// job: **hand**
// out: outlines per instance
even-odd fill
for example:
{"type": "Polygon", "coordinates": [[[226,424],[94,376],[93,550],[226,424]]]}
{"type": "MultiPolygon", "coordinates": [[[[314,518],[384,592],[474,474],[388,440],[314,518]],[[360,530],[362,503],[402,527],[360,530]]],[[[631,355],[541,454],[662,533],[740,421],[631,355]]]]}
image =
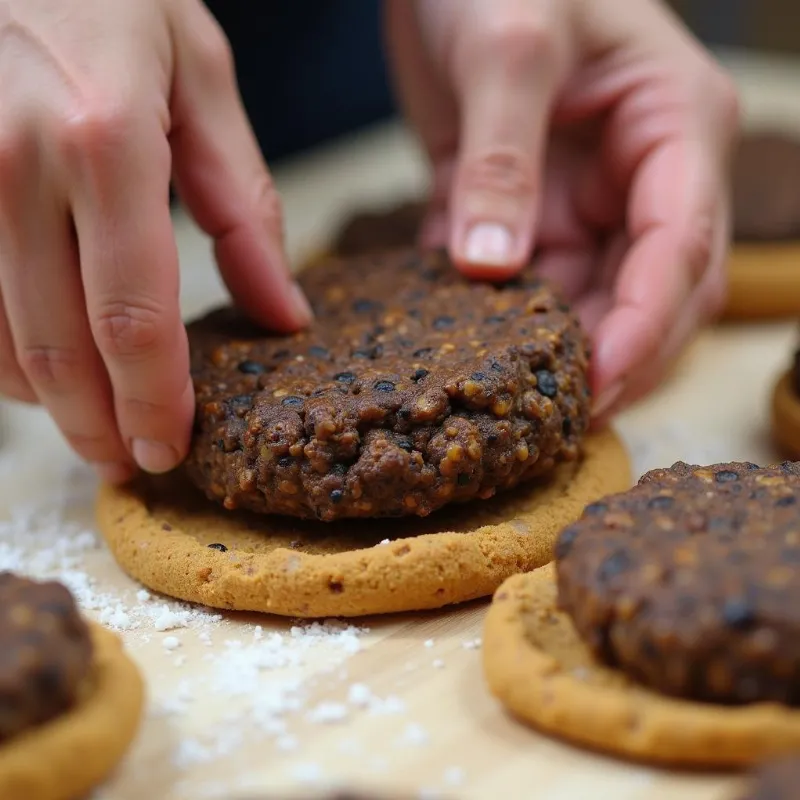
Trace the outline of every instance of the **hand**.
{"type": "Polygon", "coordinates": [[[0,392],[15,399],[43,402],[75,450],[112,482],[130,477],[135,463],[152,472],[163,472],[179,463],[187,451],[194,411],[186,334],[180,318],[178,261],[168,203],[168,188],[172,169],[180,193],[201,226],[213,237],[221,273],[238,302],[261,322],[284,331],[306,324],[311,313],[287,270],[282,244],[280,204],[238,98],[230,53],[223,35],[200,0],[11,0],[0,5],[0,294],[0,392]]]}
{"type": "Polygon", "coordinates": [[[448,246],[456,265],[469,276],[502,280],[514,274],[533,254],[542,273],[562,285],[593,337],[594,415],[598,423],[653,388],[700,325],[722,306],[725,290],[723,264],[728,237],[728,160],[737,129],[739,107],[732,82],[657,0],[386,0],[387,37],[400,98],[427,151],[433,169],[433,186],[422,244],[448,246]]]}

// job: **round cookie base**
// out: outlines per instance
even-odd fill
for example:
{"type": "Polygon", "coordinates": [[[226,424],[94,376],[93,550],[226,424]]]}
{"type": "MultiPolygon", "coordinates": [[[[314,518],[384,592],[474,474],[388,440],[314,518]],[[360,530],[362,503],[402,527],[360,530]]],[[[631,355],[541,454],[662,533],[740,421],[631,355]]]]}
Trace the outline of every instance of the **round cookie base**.
{"type": "Polygon", "coordinates": [[[217,608],[309,618],[333,616],[346,617],[433,609],[490,595],[509,576],[550,562],[555,539],[561,529],[579,516],[586,504],[602,496],[629,488],[632,478],[625,446],[611,429],[588,436],[583,460],[559,466],[551,480],[522,486],[491,498],[443,509],[425,518],[354,520],[326,523],[225,511],[186,487],[152,480],[147,486],[101,487],[97,502],[97,523],[120,567],[149,588],[175,598],[217,608]]]}
{"type": "Polygon", "coordinates": [[[800,399],[794,389],[791,371],[787,371],[780,376],[775,385],[772,396],[771,425],[771,431],[773,440],[782,453],[794,460],[800,459],[800,399]]]}
{"type": "Polygon", "coordinates": [[[722,318],[744,320],[794,317],[800,315],[800,240],[794,241],[766,243],[736,243],[730,254],[727,267],[728,275],[728,295],[722,318]]]}
{"type": "Polygon", "coordinates": [[[138,669],[125,652],[119,637],[91,622],[91,631],[94,647],[93,674],[85,695],[77,705],[55,718],[0,744],[0,797],[33,800],[72,800],[86,795],[109,775],[122,759],[137,733],[143,708],[144,686],[138,669]]]}
{"type": "Polygon", "coordinates": [[[516,717],[543,732],[590,749],[653,764],[699,768],[737,768],[800,749],[800,711],[769,702],[744,706],[722,706],[688,701],[662,695],[627,678],[622,672],[599,664],[577,634],[568,615],[557,610],[557,590],[553,563],[533,572],[511,577],[497,590],[485,621],[482,653],[484,673],[492,694],[516,717]]]}

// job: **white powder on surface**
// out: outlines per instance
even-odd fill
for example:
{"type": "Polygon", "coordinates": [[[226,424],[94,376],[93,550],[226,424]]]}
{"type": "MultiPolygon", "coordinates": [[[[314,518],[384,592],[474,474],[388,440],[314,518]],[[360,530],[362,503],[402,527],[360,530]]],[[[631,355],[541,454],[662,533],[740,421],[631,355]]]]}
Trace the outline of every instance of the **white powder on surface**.
{"type": "Polygon", "coordinates": [[[432,663],[433,668],[437,669],[441,669],[445,667],[445,662],[441,659],[434,659],[432,663]]]}
{"type": "Polygon", "coordinates": [[[162,641],[163,647],[167,650],[174,650],[181,646],[181,642],[177,637],[173,636],[166,636],[162,641]]]}

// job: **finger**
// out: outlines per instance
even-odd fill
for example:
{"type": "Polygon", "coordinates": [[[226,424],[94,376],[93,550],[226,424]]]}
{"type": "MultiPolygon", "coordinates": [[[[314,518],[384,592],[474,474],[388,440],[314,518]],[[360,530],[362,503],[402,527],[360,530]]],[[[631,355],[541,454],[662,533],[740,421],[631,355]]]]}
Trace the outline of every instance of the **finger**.
{"type": "Polygon", "coordinates": [[[388,0],[384,5],[384,33],[387,56],[392,67],[393,86],[399,104],[420,140],[431,164],[432,181],[425,218],[421,226],[419,242],[424,249],[442,248],[447,245],[450,230],[449,203],[458,138],[458,116],[455,98],[441,79],[441,72],[429,55],[429,41],[425,41],[419,23],[419,14],[442,14],[443,6],[428,2],[414,3],[404,0],[388,0]]]}
{"type": "Polygon", "coordinates": [[[71,198],[86,304],[92,335],[111,381],[116,417],[121,435],[140,468],[150,472],[164,472],[176,466],[187,452],[194,409],[186,333],[180,316],[178,260],[168,202],[170,151],[163,129],[156,115],[128,115],[99,108],[85,110],[61,137],[64,143],[63,162],[70,173],[71,198]]]}
{"type": "MultiPolygon", "coordinates": [[[[12,334],[10,329],[3,299],[0,295],[0,396],[26,403],[37,403],[38,399],[17,361],[12,334]]],[[[0,258],[2,258],[2,242],[0,242],[0,258]]]]}
{"type": "Polygon", "coordinates": [[[94,464],[103,477],[114,482],[128,478],[132,472],[130,460],[117,432],[108,384],[90,335],[66,207],[53,190],[49,166],[44,164],[33,137],[18,137],[16,145],[3,149],[5,153],[16,152],[13,162],[3,164],[0,193],[0,273],[9,328],[18,362],[28,384],[78,454],[94,464]]]}
{"type": "Polygon", "coordinates": [[[597,263],[598,255],[595,248],[588,247],[579,249],[551,249],[543,251],[539,256],[534,259],[534,263],[537,275],[557,287],[562,293],[567,301],[576,302],[591,284],[594,270],[597,263]]]}
{"type": "Polygon", "coordinates": [[[500,4],[486,0],[486,9],[453,45],[453,77],[461,105],[461,140],[451,200],[452,227],[450,245],[454,260],[465,273],[480,278],[507,278],[523,267],[532,249],[541,203],[545,149],[551,109],[569,63],[564,37],[563,4],[513,0],[500,4]]]}
{"type": "Polygon", "coordinates": [[[283,244],[281,202],[248,122],[237,90],[232,60],[226,40],[208,11],[198,2],[194,11],[183,16],[176,28],[176,60],[173,93],[173,126],[171,134],[176,185],[181,196],[200,225],[214,240],[217,260],[224,279],[236,302],[257,321],[276,330],[291,331],[307,325],[312,317],[312,312],[298,285],[291,276],[283,244]]]}
{"type": "Polygon", "coordinates": [[[615,291],[615,306],[598,330],[595,358],[596,378],[601,391],[607,391],[656,356],[667,339],[672,327],[682,315],[688,301],[710,264],[720,262],[724,254],[725,239],[720,233],[718,202],[724,193],[719,176],[711,162],[704,143],[678,140],[667,141],[655,149],[643,162],[633,181],[629,203],[629,233],[631,245],[619,273],[615,291]]]}

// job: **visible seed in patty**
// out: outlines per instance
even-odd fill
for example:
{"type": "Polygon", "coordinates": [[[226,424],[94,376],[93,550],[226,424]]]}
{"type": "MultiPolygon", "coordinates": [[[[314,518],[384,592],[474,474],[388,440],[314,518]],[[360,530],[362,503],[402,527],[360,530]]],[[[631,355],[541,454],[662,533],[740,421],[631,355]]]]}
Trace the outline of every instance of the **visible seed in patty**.
{"type": "Polygon", "coordinates": [[[416,383],[423,379],[429,374],[428,370],[422,368],[418,368],[420,369],[415,370],[411,377],[411,380],[416,383]]]}
{"type": "Polygon", "coordinates": [[[216,543],[211,543],[206,546],[210,549],[216,550],[220,552],[227,552],[228,549],[227,546],[221,543],[216,543]]]}
{"type": "Polygon", "coordinates": [[[539,370],[535,372],[537,383],[536,387],[541,394],[549,398],[554,398],[558,391],[558,387],[556,379],[553,373],[548,370],[539,370]]]}
{"type": "Polygon", "coordinates": [[[243,373],[257,375],[266,372],[266,367],[262,364],[253,360],[243,360],[238,365],[238,370],[243,373]]]}
{"type": "Polygon", "coordinates": [[[298,396],[286,396],[281,401],[281,405],[289,407],[301,407],[304,403],[304,399],[298,396]]]}
{"type": "Polygon", "coordinates": [[[337,504],[341,502],[344,496],[344,492],[340,489],[335,489],[330,492],[330,499],[332,503],[337,504]]]}
{"type": "Polygon", "coordinates": [[[722,610],[722,614],[725,624],[732,628],[739,629],[749,628],[755,621],[755,610],[752,605],[746,598],[738,597],[732,597],[725,601],[722,610]]]}
{"type": "Polygon", "coordinates": [[[355,373],[350,372],[341,372],[334,375],[333,379],[337,382],[349,385],[353,383],[356,379],[355,373]]]}
{"type": "Polygon", "coordinates": [[[439,330],[443,330],[451,328],[455,323],[455,318],[451,316],[445,315],[436,317],[433,321],[433,325],[434,329],[439,330]]]}
{"type": "Polygon", "coordinates": [[[393,382],[386,380],[379,380],[374,383],[374,390],[382,392],[393,392],[395,389],[395,385],[393,382]]]}
{"type": "Polygon", "coordinates": [[[715,473],[715,478],[716,482],[720,483],[737,481],[739,477],[736,472],[731,471],[727,470],[723,470],[715,473]]]}

